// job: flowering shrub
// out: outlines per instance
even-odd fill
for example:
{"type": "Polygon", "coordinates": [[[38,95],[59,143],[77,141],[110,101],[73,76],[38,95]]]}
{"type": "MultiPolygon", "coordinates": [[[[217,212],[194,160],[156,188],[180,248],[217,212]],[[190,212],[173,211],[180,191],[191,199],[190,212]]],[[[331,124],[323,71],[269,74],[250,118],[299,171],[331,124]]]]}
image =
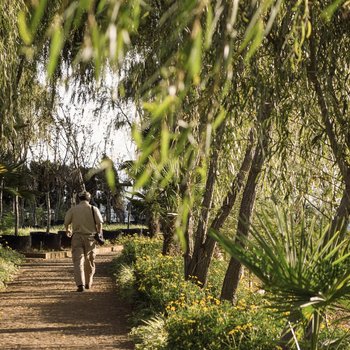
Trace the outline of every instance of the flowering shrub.
{"type": "MultiPolygon", "coordinates": [[[[134,278],[126,278],[125,288],[130,288],[130,279],[134,289],[133,299],[139,308],[136,317],[138,321],[131,333],[136,343],[136,349],[163,350],[201,349],[214,350],[224,349],[255,350],[276,350],[281,349],[277,344],[287,320],[280,318],[276,318],[266,298],[257,292],[257,285],[252,287],[246,277],[242,279],[238,293],[238,303],[234,306],[227,302],[221,302],[218,298],[226,266],[225,262],[213,261],[210,271],[208,285],[204,288],[200,288],[194,277],[192,281],[185,281],[183,277],[183,259],[178,256],[164,256],[159,253],[161,249],[161,241],[144,238],[134,238],[123,241],[124,249],[119,261],[130,264],[128,274],[133,270],[134,278]]],[[[319,349],[349,349],[346,338],[341,340],[341,347],[335,347],[331,346],[333,337],[328,328],[321,338],[324,346],[319,349]]],[[[338,328],[337,336],[338,340],[340,332],[338,328]]],[[[123,278],[117,280],[122,284],[123,278]]]]}
{"type": "Polygon", "coordinates": [[[209,296],[204,299],[196,301],[169,314],[166,325],[168,333],[168,349],[206,349],[217,350],[221,349],[262,350],[268,350],[279,349],[274,345],[280,334],[282,325],[280,321],[276,321],[265,309],[254,305],[241,307],[233,307],[230,303],[226,302],[221,303],[215,298],[209,296]]]}

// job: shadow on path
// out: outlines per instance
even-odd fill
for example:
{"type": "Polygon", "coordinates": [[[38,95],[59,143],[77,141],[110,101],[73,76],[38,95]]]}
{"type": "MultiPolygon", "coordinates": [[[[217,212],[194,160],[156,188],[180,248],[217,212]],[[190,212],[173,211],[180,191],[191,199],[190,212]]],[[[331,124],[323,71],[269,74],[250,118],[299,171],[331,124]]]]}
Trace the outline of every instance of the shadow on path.
{"type": "Polygon", "coordinates": [[[70,258],[56,260],[28,259],[21,269],[17,277],[7,288],[4,292],[0,292],[0,349],[130,349],[134,348],[127,336],[128,331],[127,320],[131,309],[123,301],[118,299],[117,291],[108,271],[112,260],[116,253],[97,256],[96,267],[96,273],[92,289],[83,293],[76,293],[73,278],[73,268],[70,258]]]}

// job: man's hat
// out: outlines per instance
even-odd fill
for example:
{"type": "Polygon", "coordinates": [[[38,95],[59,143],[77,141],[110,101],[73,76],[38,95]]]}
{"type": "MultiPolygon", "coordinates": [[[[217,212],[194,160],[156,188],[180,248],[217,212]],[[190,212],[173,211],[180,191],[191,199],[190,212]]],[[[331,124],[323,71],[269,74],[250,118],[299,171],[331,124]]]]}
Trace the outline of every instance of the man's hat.
{"type": "Polygon", "coordinates": [[[85,191],[83,191],[78,194],[78,198],[81,200],[88,200],[88,202],[91,198],[91,194],[88,192],[84,190],[85,191]]]}

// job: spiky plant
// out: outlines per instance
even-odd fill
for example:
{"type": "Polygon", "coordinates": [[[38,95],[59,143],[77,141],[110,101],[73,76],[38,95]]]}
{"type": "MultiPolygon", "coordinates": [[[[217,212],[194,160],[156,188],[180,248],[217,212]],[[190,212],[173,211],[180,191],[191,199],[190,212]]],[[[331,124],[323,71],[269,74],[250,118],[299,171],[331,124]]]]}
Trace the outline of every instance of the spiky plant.
{"type": "Polygon", "coordinates": [[[298,219],[280,209],[275,209],[275,216],[262,215],[258,217],[259,223],[250,229],[251,238],[246,238],[242,241],[234,241],[216,232],[211,232],[212,236],[234,257],[257,276],[263,284],[263,288],[268,291],[267,295],[277,313],[282,314],[290,313],[289,321],[292,325],[292,332],[300,335],[303,331],[312,350],[318,350],[318,336],[326,311],[348,311],[346,302],[350,295],[350,265],[349,240],[340,238],[339,232],[335,233],[329,240],[329,228],[321,222],[306,220],[305,216],[298,219]]]}

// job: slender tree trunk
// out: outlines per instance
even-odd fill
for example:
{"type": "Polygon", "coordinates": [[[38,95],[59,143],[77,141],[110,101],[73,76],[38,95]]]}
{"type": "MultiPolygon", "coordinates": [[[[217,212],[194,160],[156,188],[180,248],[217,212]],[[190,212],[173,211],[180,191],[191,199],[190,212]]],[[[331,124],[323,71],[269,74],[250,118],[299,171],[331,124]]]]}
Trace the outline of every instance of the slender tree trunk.
{"type": "MultiPolygon", "coordinates": [[[[184,236],[186,247],[184,255],[183,254],[184,260],[184,276],[186,280],[189,275],[189,270],[188,270],[191,260],[193,252],[194,246],[194,224],[193,219],[192,210],[189,210],[189,212],[185,229],[184,236]]],[[[181,198],[185,198],[189,196],[191,192],[189,190],[191,187],[191,180],[189,176],[186,181],[180,186],[180,194],[181,198]]]]}
{"type": "Polygon", "coordinates": [[[48,190],[46,193],[46,200],[47,214],[47,218],[46,233],[48,233],[50,232],[51,222],[51,206],[50,197],[50,193],[48,190]]]}
{"type": "Polygon", "coordinates": [[[14,201],[13,205],[14,207],[14,211],[15,227],[14,226],[15,231],[15,235],[18,236],[19,234],[19,196],[17,195],[14,196],[14,201]]]}
{"type": "Polygon", "coordinates": [[[76,205],[77,194],[74,190],[71,198],[71,207],[76,205]]]}
{"type": "Polygon", "coordinates": [[[160,223],[158,215],[154,214],[155,213],[150,212],[148,220],[148,224],[149,232],[150,237],[155,237],[160,231],[160,223]]]}
{"type": "Polygon", "coordinates": [[[107,195],[106,208],[106,222],[109,223],[111,222],[111,199],[109,195],[107,195]]]}
{"type": "MultiPolygon", "coordinates": [[[[272,103],[262,101],[262,105],[260,111],[261,128],[259,138],[258,137],[259,142],[256,148],[251,168],[250,169],[247,181],[243,194],[239,213],[237,231],[235,241],[243,246],[244,242],[244,238],[248,236],[255,200],[259,174],[261,173],[268,147],[269,136],[271,127],[271,121],[269,120],[272,109],[272,103]]],[[[221,299],[234,302],[240,278],[242,271],[242,267],[239,261],[232,257],[225,275],[221,293],[221,299]]]]}
{"type": "Polygon", "coordinates": [[[38,226],[37,215],[36,208],[37,210],[37,203],[36,198],[34,198],[32,210],[32,214],[33,226],[36,227],[38,226]]]}
{"type": "Polygon", "coordinates": [[[173,247],[174,247],[174,241],[175,227],[176,215],[170,214],[168,214],[167,217],[162,219],[161,222],[162,229],[163,235],[163,241],[162,254],[164,255],[168,255],[173,247]]]}
{"type": "Polygon", "coordinates": [[[188,222],[187,220],[187,225],[184,236],[186,244],[186,248],[184,256],[184,273],[185,279],[188,279],[191,274],[189,270],[190,265],[193,253],[194,245],[194,225],[192,213],[189,213],[188,222]]]}
{"type": "MultiPolygon", "coordinates": [[[[228,217],[235,203],[237,196],[239,193],[246,177],[246,174],[249,170],[251,166],[253,154],[254,137],[254,131],[252,128],[249,133],[249,139],[244,158],[239,171],[232,183],[231,187],[224,200],[222,205],[212,223],[210,228],[216,231],[220,230],[228,217]]],[[[188,275],[196,276],[201,285],[206,286],[207,280],[208,272],[216,244],[216,242],[211,236],[207,236],[205,241],[197,251],[194,251],[189,267],[188,275]]]]}
{"type": "Polygon", "coordinates": [[[315,37],[310,37],[310,65],[308,71],[308,78],[313,86],[316,93],[318,104],[320,108],[323,122],[325,127],[325,131],[329,140],[330,146],[345,184],[345,189],[338,209],[332,221],[332,223],[328,233],[328,239],[331,239],[335,232],[340,231],[342,232],[342,238],[344,238],[348,222],[350,213],[350,167],[346,159],[346,153],[343,144],[340,144],[337,139],[331,118],[331,114],[328,108],[325,94],[318,76],[318,68],[315,37]]]}
{"type": "Polygon", "coordinates": [[[59,219],[59,216],[63,200],[63,197],[60,190],[58,190],[57,193],[57,199],[54,212],[54,221],[56,224],[59,219]]]}
{"type": "Polygon", "coordinates": [[[4,180],[5,179],[1,178],[0,183],[0,220],[2,219],[3,215],[3,192],[4,184],[4,180]]]}
{"type": "Polygon", "coordinates": [[[20,201],[19,213],[19,217],[20,227],[23,227],[24,226],[25,214],[25,209],[24,207],[25,203],[24,198],[21,198],[20,201]]]}
{"type": "Polygon", "coordinates": [[[80,188],[79,192],[86,190],[85,185],[82,173],[80,168],[77,164],[78,177],[79,187],[80,188]]]}
{"type": "Polygon", "coordinates": [[[195,241],[194,242],[193,255],[186,262],[190,264],[184,267],[187,273],[184,278],[188,279],[193,273],[198,262],[199,256],[197,255],[201,255],[202,248],[206,238],[207,237],[209,217],[213,199],[214,187],[216,180],[216,176],[218,164],[218,151],[222,142],[225,124],[223,122],[219,129],[215,140],[214,147],[213,151],[211,155],[204,195],[201,205],[201,210],[196,232],[194,237],[195,241]]]}

